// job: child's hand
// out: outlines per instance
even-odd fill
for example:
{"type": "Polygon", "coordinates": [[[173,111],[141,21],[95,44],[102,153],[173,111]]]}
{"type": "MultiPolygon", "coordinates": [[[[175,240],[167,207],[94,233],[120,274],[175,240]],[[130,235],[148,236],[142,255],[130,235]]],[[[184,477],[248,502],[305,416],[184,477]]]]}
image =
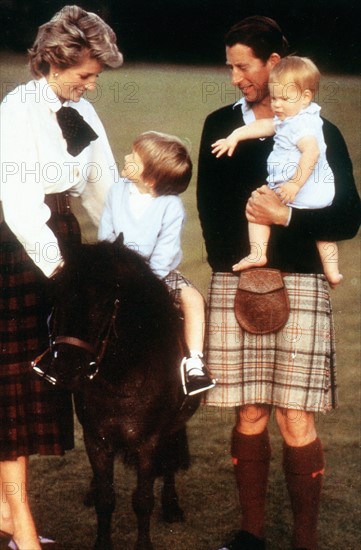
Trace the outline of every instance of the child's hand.
{"type": "Polygon", "coordinates": [[[275,189],[275,191],[282,203],[286,204],[291,203],[293,202],[296,196],[299,191],[299,187],[296,183],[290,182],[286,182],[275,189]]]}
{"type": "Polygon", "coordinates": [[[215,156],[218,158],[224,154],[227,153],[228,156],[232,156],[233,153],[238,143],[238,140],[233,139],[229,136],[228,138],[222,139],[217,140],[216,142],[212,144],[212,153],[217,155],[215,156]]]}

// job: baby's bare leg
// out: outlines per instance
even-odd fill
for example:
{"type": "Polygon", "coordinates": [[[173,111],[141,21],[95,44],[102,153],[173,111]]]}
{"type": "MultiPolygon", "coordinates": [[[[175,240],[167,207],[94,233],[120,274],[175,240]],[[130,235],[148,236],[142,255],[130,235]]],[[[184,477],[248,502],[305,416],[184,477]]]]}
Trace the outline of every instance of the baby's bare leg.
{"type": "Polygon", "coordinates": [[[338,258],[338,248],[336,242],[317,241],[317,246],[321,259],[325,275],[331,287],[331,288],[335,288],[339,284],[340,284],[343,278],[339,271],[338,258]]]}
{"type": "Polygon", "coordinates": [[[270,227],[266,225],[262,225],[253,223],[249,223],[248,226],[249,230],[250,250],[250,254],[233,266],[233,271],[239,271],[255,267],[261,267],[267,264],[267,250],[270,234],[270,227]]]}

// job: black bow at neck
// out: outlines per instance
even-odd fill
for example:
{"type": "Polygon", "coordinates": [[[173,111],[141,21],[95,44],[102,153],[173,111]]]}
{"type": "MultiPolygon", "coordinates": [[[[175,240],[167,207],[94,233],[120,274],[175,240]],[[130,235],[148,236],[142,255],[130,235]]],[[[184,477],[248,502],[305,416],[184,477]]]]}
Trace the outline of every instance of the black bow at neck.
{"type": "Polygon", "coordinates": [[[96,140],[98,136],[91,127],[84,119],[77,110],[71,107],[61,107],[56,114],[59,125],[62,131],[63,136],[67,143],[67,151],[73,156],[77,156],[86,147],[91,143],[89,142],[96,140]]]}

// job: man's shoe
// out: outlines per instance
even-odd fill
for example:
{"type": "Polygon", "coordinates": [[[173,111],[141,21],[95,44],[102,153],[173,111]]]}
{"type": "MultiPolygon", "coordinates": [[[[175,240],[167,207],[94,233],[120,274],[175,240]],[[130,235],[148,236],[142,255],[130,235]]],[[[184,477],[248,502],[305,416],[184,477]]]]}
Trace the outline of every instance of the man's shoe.
{"type": "Polygon", "coordinates": [[[197,356],[184,357],[181,363],[181,374],[183,389],[185,394],[191,396],[209,390],[215,386],[215,381],[210,376],[202,360],[200,355],[195,355],[197,356]]]}
{"type": "Polygon", "coordinates": [[[242,530],[237,532],[233,538],[233,539],[223,545],[219,550],[266,550],[266,544],[265,540],[257,538],[257,537],[250,533],[242,530]]]}

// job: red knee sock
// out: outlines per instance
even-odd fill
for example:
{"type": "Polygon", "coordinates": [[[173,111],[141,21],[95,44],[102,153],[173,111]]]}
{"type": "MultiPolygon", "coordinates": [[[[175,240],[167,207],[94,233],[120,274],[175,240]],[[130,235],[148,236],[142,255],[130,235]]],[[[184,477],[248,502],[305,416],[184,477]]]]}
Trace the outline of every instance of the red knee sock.
{"type": "Polygon", "coordinates": [[[304,548],[309,550],[313,550],[317,549],[317,525],[321,492],[325,462],[321,441],[317,438],[314,442],[302,447],[292,447],[285,444],[283,464],[287,485],[294,517],[294,525],[293,544],[294,548],[304,548]]]}
{"type": "Polygon", "coordinates": [[[232,438],[232,447],[231,451],[234,465],[234,471],[239,491],[239,497],[242,514],[242,529],[251,533],[259,538],[263,538],[265,534],[265,506],[268,476],[271,453],[268,430],[256,435],[248,435],[240,434],[234,427],[232,438]]]}

